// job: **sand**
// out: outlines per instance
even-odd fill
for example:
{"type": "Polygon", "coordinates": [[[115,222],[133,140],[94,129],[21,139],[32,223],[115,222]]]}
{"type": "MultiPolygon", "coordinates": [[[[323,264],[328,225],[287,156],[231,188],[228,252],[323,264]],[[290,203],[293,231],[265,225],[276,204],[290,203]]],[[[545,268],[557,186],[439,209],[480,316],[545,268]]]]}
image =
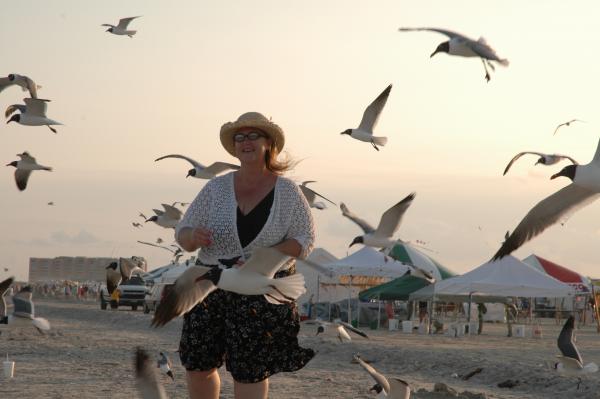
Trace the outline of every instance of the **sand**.
{"type": "MultiPolygon", "coordinates": [[[[315,326],[303,325],[299,338],[302,345],[317,350],[318,354],[305,368],[295,373],[282,373],[271,377],[270,398],[375,398],[368,390],[374,383],[358,365],[351,363],[352,354],[359,353],[384,375],[400,377],[410,383],[414,390],[413,399],[437,399],[457,397],[447,393],[433,393],[435,383],[442,383],[460,393],[463,398],[600,398],[600,373],[585,377],[577,391],[577,378],[560,376],[546,366],[558,352],[556,338],[560,329],[551,319],[543,323],[543,339],[506,337],[506,326],[485,323],[483,335],[457,338],[402,333],[398,331],[368,330],[370,340],[358,337],[348,344],[338,344],[334,336],[315,336],[315,326]],[[514,388],[499,388],[496,384],[510,379],[519,381],[514,388]],[[479,367],[484,369],[465,382],[460,377],[479,367]]],[[[6,352],[16,362],[14,378],[9,380],[0,375],[0,398],[139,398],[135,387],[132,366],[134,348],[139,345],[155,354],[165,350],[174,362],[175,383],[162,376],[169,398],[187,398],[183,369],[176,353],[182,322],[180,318],[161,329],[149,328],[151,315],[125,310],[100,310],[98,303],[37,299],[36,314],[52,322],[52,330],[44,337],[34,330],[4,331],[0,336],[0,354],[3,358],[6,352]]],[[[589,326],[577,331],[577,344],[585,362],[600,362],[600,337],[595,331],[595,326],[589,326]]],[[[223,367],[220,371],[222,379],[222,398],[233,398],[232,379],[223,367]]]]}

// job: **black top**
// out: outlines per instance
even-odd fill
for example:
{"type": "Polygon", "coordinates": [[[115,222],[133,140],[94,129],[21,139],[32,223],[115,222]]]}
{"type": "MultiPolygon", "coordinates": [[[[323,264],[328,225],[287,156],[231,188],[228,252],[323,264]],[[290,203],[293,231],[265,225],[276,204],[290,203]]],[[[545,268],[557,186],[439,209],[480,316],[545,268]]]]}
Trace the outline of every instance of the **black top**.
{"type": "Polygon", "coordinates": [[[255,239],[265,225],[270,213],[274,198],[274,187],[248,214],[244,215],[238,205],[237,210],[237,231],[242,247],[245,247],[255,239]]]}

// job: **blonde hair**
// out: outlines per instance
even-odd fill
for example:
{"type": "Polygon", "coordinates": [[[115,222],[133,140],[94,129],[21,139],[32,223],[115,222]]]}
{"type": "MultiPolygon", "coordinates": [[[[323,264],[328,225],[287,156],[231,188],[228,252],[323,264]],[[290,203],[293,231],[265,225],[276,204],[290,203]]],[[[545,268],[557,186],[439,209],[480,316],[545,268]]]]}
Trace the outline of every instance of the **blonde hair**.
{"type": "Polygon", "coordinates": [[[283,159],[278,159],[280,154],[277,150],[274,140],[271,139],[271,144],[269,149],[265,153],[265,162],[267,170],[278,175],[280,175],[292,169],[296,166],[297,162],[291,158],[287,152],[285,154],[283,159]]]}

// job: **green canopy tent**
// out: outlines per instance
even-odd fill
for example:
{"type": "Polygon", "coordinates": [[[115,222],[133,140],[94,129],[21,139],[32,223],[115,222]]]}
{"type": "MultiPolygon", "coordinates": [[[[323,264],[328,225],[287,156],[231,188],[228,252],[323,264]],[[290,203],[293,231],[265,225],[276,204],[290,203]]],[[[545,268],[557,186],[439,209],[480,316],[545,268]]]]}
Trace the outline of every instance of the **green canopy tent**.
{"type": "MultiPolygon", "coordinates": [[[[369,300],[373,299],[386,300],[408,300],[409,294],[428,285],[426,281],[422,279],[408,275],[406,275],[391,281],[360,292],[358,297],[362,300],[369,300]]],[[[408,243],[399,243],[394,246],[388,255],[398,261],[420,268],[429,272],[438,280],[442,280],[458,275],[445,267],[429,256],[424,254],[408,243]]]]}

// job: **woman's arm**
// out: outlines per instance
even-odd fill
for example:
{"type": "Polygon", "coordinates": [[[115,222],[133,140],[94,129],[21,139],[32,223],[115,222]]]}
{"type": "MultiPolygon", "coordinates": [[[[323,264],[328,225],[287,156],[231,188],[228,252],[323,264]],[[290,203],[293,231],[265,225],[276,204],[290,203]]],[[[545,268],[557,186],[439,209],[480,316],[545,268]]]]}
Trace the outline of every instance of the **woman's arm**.
{"type": "Polygon", "coordinates": [[[205,228],[208,224],[208,218],[211,207],[211,193],[213,185],[209,181],[194,200],[177,226],[175,232],[175,239],[185,251],[191,252],[203,247],[208,246],[212,244],[212,232],[205,228]]]}
{"type": "Polygon", "coordinates": [[[296,258],[300,256],[302,252],[302,247],[298,241],[294,239],[286,239],[278,244],[272,247],[277,249],[283,253],[289,256],[296,258]]]}

